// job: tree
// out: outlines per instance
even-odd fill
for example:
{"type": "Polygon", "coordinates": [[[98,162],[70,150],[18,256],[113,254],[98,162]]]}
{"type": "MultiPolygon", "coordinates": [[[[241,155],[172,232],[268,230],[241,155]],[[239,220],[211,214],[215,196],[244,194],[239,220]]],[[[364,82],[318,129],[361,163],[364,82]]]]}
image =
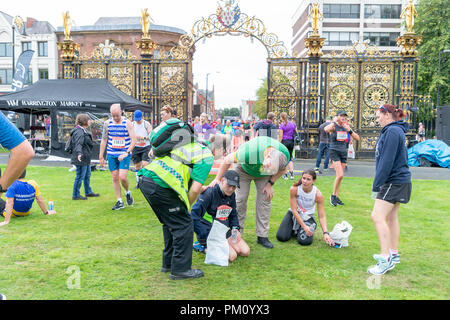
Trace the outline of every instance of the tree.
{"type": "Polygon", "coordinates": [[[222,115],[223,117],[227,116],[240,117],[240,112],[239,108],[233,107],[231,108],[227,108],[223,109],[222,115]]]}
{"type": "Polygon", "coordinates": [[[262,85],[258,88],[256,93],[257,99],[255,105],[255,112],[260,119],[264,119],[266,118],[267,110],[267,78],[262,80],[263,81],[262,85]]]}
{"type": "Polygon", "coordinates": [[[421,59],[419,63],[418,74],[418,94],[432,95],[432,101],[437,101],[437,90],[438,82],[440,85],[440,105],[450,105],[450,53],[441,53],[441,65],[440,75],[438,78],[438,62],[439,52],[450,49],[450,25],[449,4],[448,0],[420,0],[417,6],[418,17],[414,28],[416,33],[422,35],[423,39],[422,43],[418,48],[418,52],[421,59]]]}

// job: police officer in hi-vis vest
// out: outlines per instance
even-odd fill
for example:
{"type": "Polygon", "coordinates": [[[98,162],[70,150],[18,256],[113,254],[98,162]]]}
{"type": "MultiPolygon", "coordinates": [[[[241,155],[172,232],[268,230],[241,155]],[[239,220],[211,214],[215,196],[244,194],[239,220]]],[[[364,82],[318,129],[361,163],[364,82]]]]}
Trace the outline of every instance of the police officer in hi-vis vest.
{"type": "Polygon", "coordinates": [[[139,188],[158,218],[162,225],[165,246],[163,252],[161,272],[171,272],[170,278],[174,280],[192,278],[198,278],[203,276],[203,271],[199,269],[191,269],[192,261],[193,223],[190,213],[190,209],[195,202],[208,176],[214,161],[213,155],[207,146],[197,142],[193,142],[182,146],[174,148],[169,155],[155,158],[149,165],[139,171],[139,188]]]}

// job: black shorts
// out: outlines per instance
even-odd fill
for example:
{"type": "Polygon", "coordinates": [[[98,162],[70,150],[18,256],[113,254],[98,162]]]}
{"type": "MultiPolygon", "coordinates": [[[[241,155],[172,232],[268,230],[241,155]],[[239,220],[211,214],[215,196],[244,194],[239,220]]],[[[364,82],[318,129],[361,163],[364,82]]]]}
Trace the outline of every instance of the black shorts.
{"type": "Polygon", "coordinates": [[[396,202],[403,203],[408,203],[410,199],[411,195],[412,185],[411,183],[401,184],[397,184],[387,183],[382,185],[379,192],[378,191],[377,199],[383,200],[393,204],[398,203],[396,202]]]}
{"type": "Polygon", "coordinates": [[[339,150],[330,149],[329,152],[329,158],[333,161],[339,161],[342,163],[347,163],[347,151],[337,151],[339,150]]]}
{"type": "Polygon", "coordinates": [[[134,164],[139,163],[143,161],[145,161],[149,162],[150,160],[148,154],[150,150],[150,146],[146,146],[148,147],[135,147],[133,150],[132,154],[132,158],[131,158],[134,164]]]}

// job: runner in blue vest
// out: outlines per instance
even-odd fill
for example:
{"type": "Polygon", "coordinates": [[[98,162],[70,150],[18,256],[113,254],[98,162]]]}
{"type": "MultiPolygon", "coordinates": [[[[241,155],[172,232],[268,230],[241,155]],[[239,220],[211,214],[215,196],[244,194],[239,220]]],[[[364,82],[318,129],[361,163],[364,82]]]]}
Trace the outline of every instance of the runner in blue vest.
{"type": "Polygon", "coordinates": [[[112,104],[110,110],[112,118],[106,121],[104,125],[99,157],[101,167],[105,165],[105,160],[103,156],[106,148],[107,152],[107,157],[109,169],[111,171],[114,190],[117,198],[117,201],[112,210],[119,210],[124,208],[124,205],[121,194],[121,185],[124,188],[128,205],[132,205],[134,201],[129,188],[128,172],[130,164],[131,154],[135,145],[135,135],[132,123],[122,115],[120,104],[112,104]]]}

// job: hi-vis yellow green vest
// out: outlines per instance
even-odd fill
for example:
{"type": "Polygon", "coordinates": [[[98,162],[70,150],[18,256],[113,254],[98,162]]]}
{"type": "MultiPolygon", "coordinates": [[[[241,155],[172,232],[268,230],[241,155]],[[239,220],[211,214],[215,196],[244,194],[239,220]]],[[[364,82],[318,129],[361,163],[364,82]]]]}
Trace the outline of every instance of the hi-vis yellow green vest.
{"type": "MultiPolygon", "coordinates": [[[[205,145],[194,142],[172,150],[171,155],[157,158],[144,168],[143,170],[148,170],[155,174],[178,194],[181,200],[185,203],[188,210],[192,209],[191,208],[188,197],[189,182],[191,178],[203,184],[208,175],[213,163],[213,156],[210,150],[205,145]],[[197,171],[194,179],[193,171],[197,171]],[[200,167],[200,171],[197,167],[196,166],[200,167]]],[[[146,175],[144,172],[142,175],[146,175]]]]}

